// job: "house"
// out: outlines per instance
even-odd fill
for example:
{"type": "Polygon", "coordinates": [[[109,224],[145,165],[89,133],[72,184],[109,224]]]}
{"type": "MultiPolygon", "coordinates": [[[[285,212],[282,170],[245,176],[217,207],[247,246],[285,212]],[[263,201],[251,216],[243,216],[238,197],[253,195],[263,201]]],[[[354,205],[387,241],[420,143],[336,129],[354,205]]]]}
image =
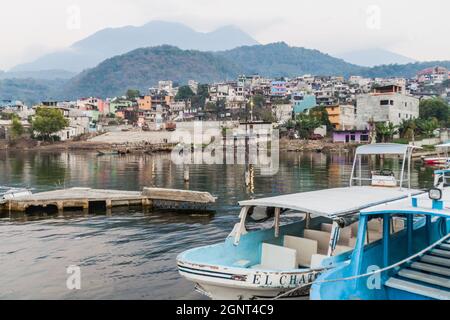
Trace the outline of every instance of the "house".
{"type": "Polygon", "coordinates": [[[278,97],[282,97],[286,96],[287,92],[287,85],[285,81],[272,81],[271,86],[271,96],[278,97]]]}
{"type": "MultiPolygon", "coordinates": [[[[0,140],[5,139],[9,139],[10,135],[10,131],[12,127],[13,121],[11,120],[1,120],[0,118],[0,140]]],[[[22,120],[20,121],[24,129],[28,129],[31,127],[30,123],[26,120],[22,120]]]]}
{"type": "Polygon", "coordinates": [[[343,130],[341,131],[334,131],[333,134],[333,142],[336,143],[368,143],[369,141],[369,131],[367,130],[343,130]]]}
{"type": "Polygon", "coordinates": [[[301,113],[308,109],[318,106],[317,105],[316,99],[315,95],[311,95],[302,93],[294,93],[292,96],[291,101],[293,106],[293,110],[295,114],[301,113]]]}
{"type": "Polygon", "coordinates": [[[334,106],[327,106],[326,109],[328,116],[329,121],[335,130],[350,130],[354,129],[356,124],[355,111],[355,107],[352,105],[338,105],[334,106]]]}
{"type": "Polygon", "coordinates": [[[137,99],[138,106],[139,110],[151,110],[152,108],[152,97],[148,95],[144,96],[142,96],[137,99]]]}
{"type": "Polygon", "coordinates": [[[414,119],[419,117],[419,98],[404,94],[405,89],[397,85],[386,85],[381,87],[375,88],[373,92],[369,94],[358,95],[356,105],[356,126],[361,129],[366,129],[368,124],[370,121],[379,122],[390,122],[395,125],[399,125],[404,120],[414,119]]]}
{"type": "Polygon", "coordinates": [[[273,105],[272,109],[274,114],[276,118],[280,123],[284,123],[291,119],[292,119],[293,110],[293,106],[290,104],[282,104],[278,105],[273,105]]]}

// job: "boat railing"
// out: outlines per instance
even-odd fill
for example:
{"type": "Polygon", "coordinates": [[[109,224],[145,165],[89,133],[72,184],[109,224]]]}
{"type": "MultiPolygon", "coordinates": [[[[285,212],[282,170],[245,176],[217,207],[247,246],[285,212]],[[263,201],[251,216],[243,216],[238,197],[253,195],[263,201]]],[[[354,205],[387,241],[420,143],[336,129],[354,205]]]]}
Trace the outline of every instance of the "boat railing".
{"type": "Polygon", "coordinates": [[[387,143],[383,144],[379,144],[365,145],[357,148],[354,159],[349,184],[351,188],[357,181],[361,186],[363,181],[370,181],[374,185],[392,186],[391,183],[395,181],[395,186],[402,188],[406,187],[410,190],[411,186],[411,160],[414,149],[419,149],[421,148],[410,145],[404,145],[398,144],[387,143]],[[362,160],[363,156],[398,156],[402,157],[402,163],[399,178],[389,176],[389,183],[385,184],[378,184],[374,183],[374,177],[367,178],[362,176],[362,160]]]}

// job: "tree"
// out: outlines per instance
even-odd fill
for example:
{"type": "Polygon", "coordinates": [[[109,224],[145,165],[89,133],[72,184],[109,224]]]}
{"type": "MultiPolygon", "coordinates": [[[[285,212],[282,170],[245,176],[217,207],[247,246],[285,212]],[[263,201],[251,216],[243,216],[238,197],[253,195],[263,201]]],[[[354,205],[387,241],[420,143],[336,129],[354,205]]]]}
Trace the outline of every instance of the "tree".
{"type": "Polygon", "coordinates": [[[393,123],[389,122],[385,123],[383,122],[380,122],[376,123],[376,129],[377,135],[379,139],[382,143],[392,140],[393,136],[397,131],[397,128],[393,123]]]}
{"type": "Polygon", "coordinates": [[[407,139],[410,141],[415,141],[415,134],[417,130],[417,127],[416,120],[410,119],[408,120],[403,120],[401,124],[398,127],[398,131],[400,135],[401,138],[407,139]]]}
{"type": "Polygon", "coordinates": [[[175,98],[177,100],[188,100],[192,98],[195,94],[189,86],[181,86],[178,90],[178,92],[175,98]]]}
{"type": "Polygon", "coordinates": [[[140,98],[140,91],[137,89],[128,89],[126,93],[127,99],[130,100],[135,101],[139,96],[140,98]]]}
{"type": "Polygon", "coordinates": [[[427,120],[427,119],[436,118],[439,123],[443,126],[445,126],[448,124],[450,115],[448,103],[443,99],[439,97],[428,99],[421,99],[419,107],[420,114],[420,118],[427,120]]]}
{"type": "Polygon", "coordinates": [[[13,117],[11,131],[11,136],[14,140],[22,136],[24,132],[24,130],[23,126],[21,122],[17,117],[13,117]]]}
{"type": "Polygon", "coordinates": [[[422,134],[429,138],[433,137],[434,134],[433,134],[436,129],[439,128],[439,122],[434,118],[430,119],[420,119],[417,121],[417,125],[422,134]]]}
{"type": "Polygon", "coordinates": [[[316,128],[318,128],[321,124],[320,120],[318,119],[314,116],[309,114],[301,113],[296,117],[295,121],[296,123],[296,128],[298,132],[300,137],[304,139],[308,139],[312,134],[316,128]]]}
{"type": "Polygon", "coordinates": [[[32,122],[32,130],[45,140],[49,140],[55,133],[63,129],[69,125],[69,120],[64,117],[60,110],[51,108],[38,108],[35,116],[32,122]]]}

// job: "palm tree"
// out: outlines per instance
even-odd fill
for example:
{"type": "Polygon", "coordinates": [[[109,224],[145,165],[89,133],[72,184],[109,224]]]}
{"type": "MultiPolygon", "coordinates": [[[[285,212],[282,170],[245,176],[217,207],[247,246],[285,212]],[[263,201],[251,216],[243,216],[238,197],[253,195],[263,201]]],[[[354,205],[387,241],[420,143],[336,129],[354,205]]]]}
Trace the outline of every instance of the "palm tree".
{"type": "Polygon", "coordinates": [[[415,141],[415,132],[417,129],[417,125],[415,120],[411,119],[407,120],[403,120],[401,124],[398,127],[398,131],[399,133],[401,138],[407,139],[413,142],[415,141]]]}
{"type": "Polygon", "coordinates": [[[435,130],[439,127],[439,123],[438,123],[437,119],[433,118],[431,119],[423,120],[419,120],[417,123],[417,125],[420,131],[428,138],[434,137],[433,136],[433,134],[435,130]]]}
{"type": "Polygon", "coordinates": [[[383,143],[392,140],[393,136],[397,131],[397,126],[390,122],[385,122],[387,123],[382,122],[378,122],[377,124],[376,122],[376,131],[378,135],[383,143]]]}

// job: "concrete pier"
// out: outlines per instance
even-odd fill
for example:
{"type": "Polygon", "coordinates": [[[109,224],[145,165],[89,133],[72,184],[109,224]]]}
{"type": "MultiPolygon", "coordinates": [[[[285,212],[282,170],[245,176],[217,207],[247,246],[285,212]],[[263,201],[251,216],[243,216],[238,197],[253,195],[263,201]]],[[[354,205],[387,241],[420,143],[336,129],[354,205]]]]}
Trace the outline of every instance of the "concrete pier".
{"type": "Polygon", "coordinates": [[[141,206],[147,208],[151,208],[190,209],[188,208],[202,209],[215,202],[215,198],[210,194],[206,192],[156,188],[146,188],[142,191],[103,190],[101,189],[79,188],[72,188],[68,189],[44,192],[24,196],[20,196],[0,202],[0,209],[4,211],[15,212],[26,212],[34,210],[52,211],[61,213],[66,210],[78,210],[83,211],[91,209],[103,209],[108,210],[114,207],[127,206],[141,206]]]}

